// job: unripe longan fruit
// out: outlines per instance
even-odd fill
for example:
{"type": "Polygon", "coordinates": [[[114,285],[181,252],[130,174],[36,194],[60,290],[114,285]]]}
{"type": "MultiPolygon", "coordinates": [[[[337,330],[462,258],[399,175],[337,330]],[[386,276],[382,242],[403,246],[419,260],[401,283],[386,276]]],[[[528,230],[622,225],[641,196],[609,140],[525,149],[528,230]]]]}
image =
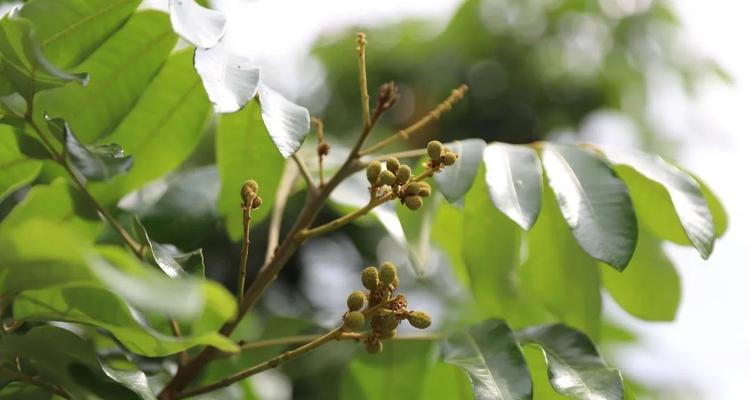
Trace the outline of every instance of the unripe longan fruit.
{"type": "Polygon", "coordinates": [[[390,339],[396,336],[397,331],[394,329],[389,331],[384,332],[379,335],[381,339],[386,340],[386,339],[390,339]]]}
{"type": "Polygon", "coordinates": [[[399,320],[393,315],[384,315],[381,322],[380,331],[384,332],[387,331],[395,330],[398,326],[399,324],[399,320]]]}
{"type": "Polygon", "coordinates": [[[407,197],[411,196],[415,196],[419,194],[421,187],[420,182],[412,182],[407,185],[405,189],[405,194],[407,197]]]}
{"type": "Polygon", "coordinates": [[[378,161],[371,161],[366,170],[366,174],[368,181],[372,184],[376,184],[379,176],[382,169],[381,163],[378,161]]]}
{"type": "Polygon", "coordinates": [[[443,147],[442,143],[436,140],[428,142],[427,149],[427,153],[431,160],[436,161],[440,160],[443,151],[443,147]]]}
{"type": "Polygon", "coordinates": [[[428,328],[431,324],[431,317],[427,313],[420,311],[413,311],[409,313],[408,320],[411,325],[416,328],[420,329],[424,329],[428,328]]]}
{"type": "Polygon", "coordinates": [[[396,267],[393,263],[389,262],[385,262],[380,266],[379,273],[379,277],[380,281],[387,285],[392,283],[396,277],[396,267]]]}
{"type": "Polygon", "coordinates": [[[393,185],[396,181],[396,177],[393,172],[386,170],[382,170],[379,176],[379,183],[389,186],[393,185]]]}
{"type": "Polygon", "coordinates": [[[347,300],[347,306],[350,311],[356,311],[360,310],[364,306],[365,298],[365,294],[361,291],[353,291],[349,296],[347,300]]]}
{"type": "Polygon", "coordinates": [[[368,341],[365,346],[366,346],[366,351],[369,353],[374,354],[382,352],[383,348],[383,345],[381,341],[377,340],[378,341],[368,341]]]}
{"type": "Polygon", "coordinates": [[[260,196],[257,196],[253,199],[252,204],[252,209],[256,209],[261,207],[262,203],[262,199],[260,196]]]}
{"type": "Polygon", "coordinates": [[[422,206],[423,202],[421,198],[417,196],[410,196],[405,198],[405,205],[411,210],[416,210],[420,208],[422,206]]]}
{"type": "Polygon", "coordinates": [[[361,278],[363,286],[368,289],[372,291],[377,289],[379,282],[378,274],[378,270],[373,266],[371,266],[364,269],[361,274],[361,278]]]}
{"type": "Polygon", "coordinates": [[[362,328],[364,325],[365,319],[363,313],[356,311],[347,312],[344,318],[343,327],[342,325],[344,331],[353,331],[362,328]]]}
{"type": "Polygon", "coordinates": [[[398,289],[400,281],[399,280],[398,276],[397,275],[391,284],[394,290],[397,289],[398,289]]]}
{"type": "Polygon", "coordinates": [[[404,184],[408,181],[411,176],[411,170],[409,166],[407,165],[400,165],[395,175],[396,175],[396,179],[398,183],[398,184],[402,185],[404,184]]]}
{"type": "Polygon", "coordinates": [[[395,174],[397,171],[400,165],[400,163],[398,159],[394,157],[389,157],[386,161],[386,166],[387,170],[395,174]]]}
{"type": "Polygon", "coordinates": [[[419,191],[418,189],[417,195],[421,197],[429,197],[431,194],[431,187],[428,183],[424,182],[418,182],[419,186],[419,191]]]}
{"type": "Polygon", "coordinates": [[[446,165],[447,166],[453,165],[457,159],[458,156],[454,153],[449,151],[442,155],[440,159],[442,164],[446,165]]]}

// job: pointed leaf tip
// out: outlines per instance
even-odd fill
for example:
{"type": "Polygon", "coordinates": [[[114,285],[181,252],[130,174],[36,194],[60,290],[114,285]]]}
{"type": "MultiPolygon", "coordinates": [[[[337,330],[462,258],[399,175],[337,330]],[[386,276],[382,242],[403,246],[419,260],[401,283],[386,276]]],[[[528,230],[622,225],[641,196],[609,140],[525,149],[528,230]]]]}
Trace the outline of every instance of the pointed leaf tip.
{"type": "Polygon", "coordinates": [[[288,100],[280,94],[264,84],[260,84],[259,89],[259,99],[261,107],[261,115],[267,130],[277,148],[284,158],[288,158],[300,148],[309,130],[310,124],[310,117],[307,109],[288,100]]]}
{"type": "Polygon", "coordinates": [[[174,31],[183,39],[196,47],[206,49],[215,46],[224,34],[226,29],[226,18],[221,12],[203,7],[193,0],[170,0],[169,5],[170,18],[174,31]]]}

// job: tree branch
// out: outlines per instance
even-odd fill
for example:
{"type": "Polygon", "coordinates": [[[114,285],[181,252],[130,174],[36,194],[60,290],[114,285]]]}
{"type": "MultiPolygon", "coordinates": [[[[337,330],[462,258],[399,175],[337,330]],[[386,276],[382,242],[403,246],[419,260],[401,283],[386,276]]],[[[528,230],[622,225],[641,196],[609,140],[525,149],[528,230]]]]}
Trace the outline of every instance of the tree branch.
{"type": "Polygon", "coordinates": [[[300,240],[304,240],[330,232],[339,228],[366,214],[374,208],[388,201],[396,198],[396,193],[392,191],[378,198],[374,198],[365,206],[355,211],[320,226],[314,228],[302,230],[297,234],[300,240]]]}
{"type": "Polygon", "coordinates": [[[38,387],[48,391],[63,398],[68,399],[72,398],[64,391],[56,386],[42,381],[34,377],[28,376],[24,374],[11,370],[4,368],[0,368],[0,374],[7,376],[10,380],[15,381],[19,381],[27,383],[38,387]]]}
{"type": "Polygon", "coordinates": [[[372,123],[370,116],[369,105],[369,97],[367,85],[366,60],[365,54],[366,40],[366,35],[360,32],[357,36],[357,48],[359,76],[359,83],[361,102],[363,126],[370,127],[372,123]]]}
{"type": "Polygon", "coordinates": [[[270,222],[265,261],[266,265],[273,258],[279,242],[280,234],[284,211],[287,201],[292,190],[296,179],[298,175],[298,169],[287,161],[278,187],[275,196],[270,222]]]}

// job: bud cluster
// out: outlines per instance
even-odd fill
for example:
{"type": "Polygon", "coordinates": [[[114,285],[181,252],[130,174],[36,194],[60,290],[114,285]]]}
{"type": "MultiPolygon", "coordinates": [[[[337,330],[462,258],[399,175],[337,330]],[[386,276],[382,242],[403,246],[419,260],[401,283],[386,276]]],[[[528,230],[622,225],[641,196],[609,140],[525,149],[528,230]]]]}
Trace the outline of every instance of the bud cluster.
{"type": "Polygon", "coordinates": [[[420,311],[408,311],[406,298],[403,294],[393,295],[400,285],[396,267],[393,263],[385,262],[378,268],[371,266],[364,269],[361,274],[362,285],[369,292],[357,291],[352,292],[347,299],[348,312],[343,317],[342,329],[347,332],[355,331],[364,327],[368,316],[370,329],[359,338],[364,344],[367,351],[371,353],[378,353],[382,351],[383,347],[382,341],[396,336],[396,330],[401,321],[406,320],[413,326],[420,329],[424,329],[430,326],[432,320],[428,314],[420,311]]]}
{"type": "Polygon", "coordinates": [[[248,180],[243,183],[241,190],[241,197],[243,202],[242,204],[243,208],[253,210],[259,208],[262,204],[262,198],[258,194],[258,183],[254,180],[248,180]]]}
{"type": "Polygon", "coordinates": [[[428,142],[427,148],[427,152],[430,159],[429,166],[434,169],[438,169],[444,166],[451,166],[456,162],[458,155],[448,149],[440,142],[436,140],[428,142]]]}

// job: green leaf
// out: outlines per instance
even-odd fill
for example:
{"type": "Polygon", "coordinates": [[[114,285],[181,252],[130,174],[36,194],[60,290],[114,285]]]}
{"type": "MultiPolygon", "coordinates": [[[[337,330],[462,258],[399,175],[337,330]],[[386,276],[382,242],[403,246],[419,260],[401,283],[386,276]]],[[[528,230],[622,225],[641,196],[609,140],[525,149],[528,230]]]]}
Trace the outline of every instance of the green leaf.
{"type": "Polygon", "coordinates": [[[72,67],[81,62],[105,41],[110,36],[126,22],[142,0],[30,0],[25,3],[19,12],[20,16],[27,18],[33,23],[36,37],[43,52],[51,62],[62,67],[72,67]]]}
{"type": "Polygon", "coordinates": [[[549,183],[558,201],[559,206],[578,243],[591,256],[621,270],[627,265],[635,249],[637,238],[637,222],[627,187],[614,173],[608,165],[589,151],[572,146],[546,143],[543,150],[542,160],[549,183]]]}
{"type": "Polygon", "coordinates": [[[641,230],[635,253],[626,270],[620,273],[605,266],[600,267],[603,284],[614,299],[622,308],[635,317],[650,321],[672,321],[676,317],[681,295],[680,281],[679,276],[672,263],[664,252],[659,240],[647,231],[641,230]]]}
{"type": "Polygon", "coordinates": [[[240,110],[256,95],[260,79],[260,69],[245,57],[230,53],[223,44],[220,43],[208,49],[197,48],[195,52],[194,61],[195,68],[200,76],[209,98],[213,104],[216,113],[231,113],[240,110]]]}
{"type": "Polygon", "coordinates": [[[620,372],[607,366],[592,341],[582,333],[561,324],[531,327],[517,333],[518,339],[524,344],[532,344],[538,346],[543,351],[548,368],[548,374],[551,385],[558,392],[564,395],[583,400],[619,400],[623,398],[623,381],[620,372]]]}
{"type": "Polygon", "coordinates": [[[81,143],[65,121],[55,118],[50,118],[48,121],[50,126],[50,130],[54,131],[58,125],[62,125],[65,150],[66,154],[75,168],[79,172],[89,181],[104,181],[125,173],[132,167],[133,161],[133,156],[125,156],[123,149],[119,145],[113,144],[85,146],[81,143]]]}
{"type": "Polygon", "coordinates": [[[388,342],[384,343],[384,351],[379,354],[370,354],[361,349],[359,353],[350,363],[342,379],[339,395],[343,399],[351,399],[374,400],[378,399],[400,400],[412,400],[420,396],[424,379],[428,369],[432,344],[428,342],[388,342]]]}
{"type": "MultiPolygon", "coordinates": [[[[45,389],[40,388],[32,385],[19,382],[11,382],[0,389],[0,400],[47,400],[51,398],[53,394],[45,389]]],[[[0,376],[2,376],[2,370],[0,370],[0,376]]]]}
{"type": "MultiPolygon", "coordinates": [[[[409,263],[417,276],[423,276],[431,253],[431,244],[430,239],[431,227],[434,213],[442,200],[438,195],[433,195],[425,199],[421,208],[417,210],[410,210],[406,207],[402,206],[395,207],[395,212],[397,216],[404,234],[403,243],[409,255],[409,263]]],[[[377,215],[382,221],[383,212],[389,208],[382,208],[377,215]]]]}
{"type": "Polygon", "coordinates": [[[458,158],[454,164],[446,167],[439,173],[433,176],[439,190],[449,202],[454,203],[460,200],[468,190],[472,187],[480,164],[481,164],[483,151],[486,145],[484,141],[480,139],[468,139],[460,141],[452,142],[444,146],[457,154],[458,158]]]}
{"type": "MultiPolygon", "coordinates": [[[[133,15],[124,26],[111,36],[78,67],[90,73],[92,79],[86,87],[71,85],[41,94],[36,99],[35,108],[41,115],[36,115],[38,123],[42,122],[41,113],[45,113],[63,118],[72,126],[83,143],[90,143],[111,134],[131,110],[140,97],[149,98],[153,93],[144,92],[174,47],[177,39],[171,30],[167,16],[158,11],[143,11],[133,15]]],[[[147,126],[137,126],[138,129],[129,128],[133,135],[146,135],[143,131],[147,126]]],[[[167,104],[149,109],[153,114],[163,115],[155,111],[168,109],[167,104]]],[[[132,152],[136,148],[119,140],[110,140],[121,144],[132,152]]]]}
{"type": "Polygon", "coordinates": [[[698,183],[689,175],[658,156],[634,151],[607,151],[606,155],[611,162],[618,165],[617,172],[627,183],[641,221],[658,236],[677,243],[686,244],[691,243],[700,253],[703,258],[708,258],[712,250],[716,234],[710,209],[698,183]]]}
{"type": "Polygon", "coordinates": [[[483,157],[486,168],[486,182],[493,202],[496,208],[505,214],[522,228],[527,231],[532,227],[538,216],[541,206],[542,167],[537,154],[533,149],[527,147],[494,142],[488,145],[484,151],[483,157]]]}
{"type": "Polygon", "coordinates": [[[168,276],[172,278],[182,277],[185,273],[205,277],[205,268],[202,249],[194,250],[186,253],[182,252],[173,245],[169,244],[162,244],[151,240],[145,228],[138,218],[134,218],[133,225],[141,243],[148,244],[151,256],[156,265],[168,276]]]}
{"type": "Polygon", "coordinates": [[[104,365],[98,358],[93,347],[75,334],[65,329],[53,326],[41,326],[32,329],[24,335],[12,335],[4,337],[0,343],[0,352],[3,358],[11,360],[20,357],[31,364],[44,381],[58,384],[69,393],[79,398],[100,398],[104,397],[117,399],[138,398],[145,400],[152,400],[156,399],[148,384],[145,374],[140,371],[131,371],[117,370],[104,365]]]}
{"type": "Polygon", "coordinates": [[[435,363],[428,371],[425,378],[420,399],[425,400],[431,400],[443,398],[458,399],[469,399],[473,398],[472,387],[463,370],[455,366],[443,363],[435,363]]]}
{"type": "Polygon", "coordinates": [[[117,200],[121,196],[177,168],[193,151],[197,145],[211,113],[209,101],[201,87],[200,80],[192,65],[192,54],[187,49],[173,54],[133,108],[107,140],[118,143],[128,150],[137,161],[131,171],[107,184],[92,189],[99,195],[108,200],[117,200]]]}
{"type": "Polygon", "coordinates": [[[583,331],[595,338],[599,330],[601,306],[599,272],[595,261],[586,254],[577,244],[559,210],[550,189],[546,189],[543,198],[543,204],[538,220],[528,235],[528,258],[520,268],[521,282],[524,291],[537,301],[542,303],[558,320],[583,331]]]}
{"type": "Polygon", "coordinates": [[[0,21],[0,56],[2,63],[3,75],[27,101],[38,91],[59,87],[69,82],[75,81],[83,85],[87,83],[88,78],[87,74],[72,74],[59,69],[45,58],[35,37],[31,21],[25,18],[19,17],[16,12],[11,12],[3,17],[0,21]]]}
{"type": "Polygon", "coordinates": [[[702,192],[707,202],[713,218],[716,236],[721,237],[725,234],[729,224],[727,212],[719,199],[708,186],[699,178],[695,176],[691,176],[699,183],[702,192]]]}
{"type": "Polygon", "coordinates": [[[41,170],[42,166],[42,162],[28,157],[22,153],[20,143],[20,138],[13,127],[6,125],[0,125],[0,169],[2,172],[0,175],[0,200],[21,187],[32,182],[37,176],[41,170]]]}
{"type": "Polygon", "coordinates": [[[274,90],[262,84],[258,87],[259,93],[259,100],[261,108],[261,116],[268,132],[270,136],[283,158],[288,158],[300,148],[309,131],[310,123],[310,118],[308,110],[303,107],[293,103],[274,90]]]}
{"type": "Polygon", "coordinates": [[[259,194],[266,199],[266,205],[253,211],[253,224],[262,221],[270,212],[269,200],[274,198],[284,167],[284,161],[269,136],[260,116],[259,103],[254,101],[250,103],[242,110],[233,114],[224,114],[219,117],[216,142],[216,157],[221,185],[218,208],[231,238],[237,241],[242,235],[242,212],[240,206],[240,190],[244,180],[253,179],[259,183],[259,194]]]}
{"type": "Polygon", "coordinates": [[[170,0],[169,5],[170,17],[174,31],[180,35],[184,40],[196,47],[201,48],[210,48],[215,46],[224,34],[226,27],[226,18],[221,12],[200,6],[195,0],[170,0]]]}
{"type": "Polygon", "coordinates": [[[513,333],[506,323],[500,320],[489,320],[472,327],[465,332],[453,335],[442,343],[442,356],[444,362],[456,365],[464,369],[471,379],[475,400],[491,400],[500,399],[504,400],[527,399],[532,400],[532,383],[523,354],[513,333]]]}

